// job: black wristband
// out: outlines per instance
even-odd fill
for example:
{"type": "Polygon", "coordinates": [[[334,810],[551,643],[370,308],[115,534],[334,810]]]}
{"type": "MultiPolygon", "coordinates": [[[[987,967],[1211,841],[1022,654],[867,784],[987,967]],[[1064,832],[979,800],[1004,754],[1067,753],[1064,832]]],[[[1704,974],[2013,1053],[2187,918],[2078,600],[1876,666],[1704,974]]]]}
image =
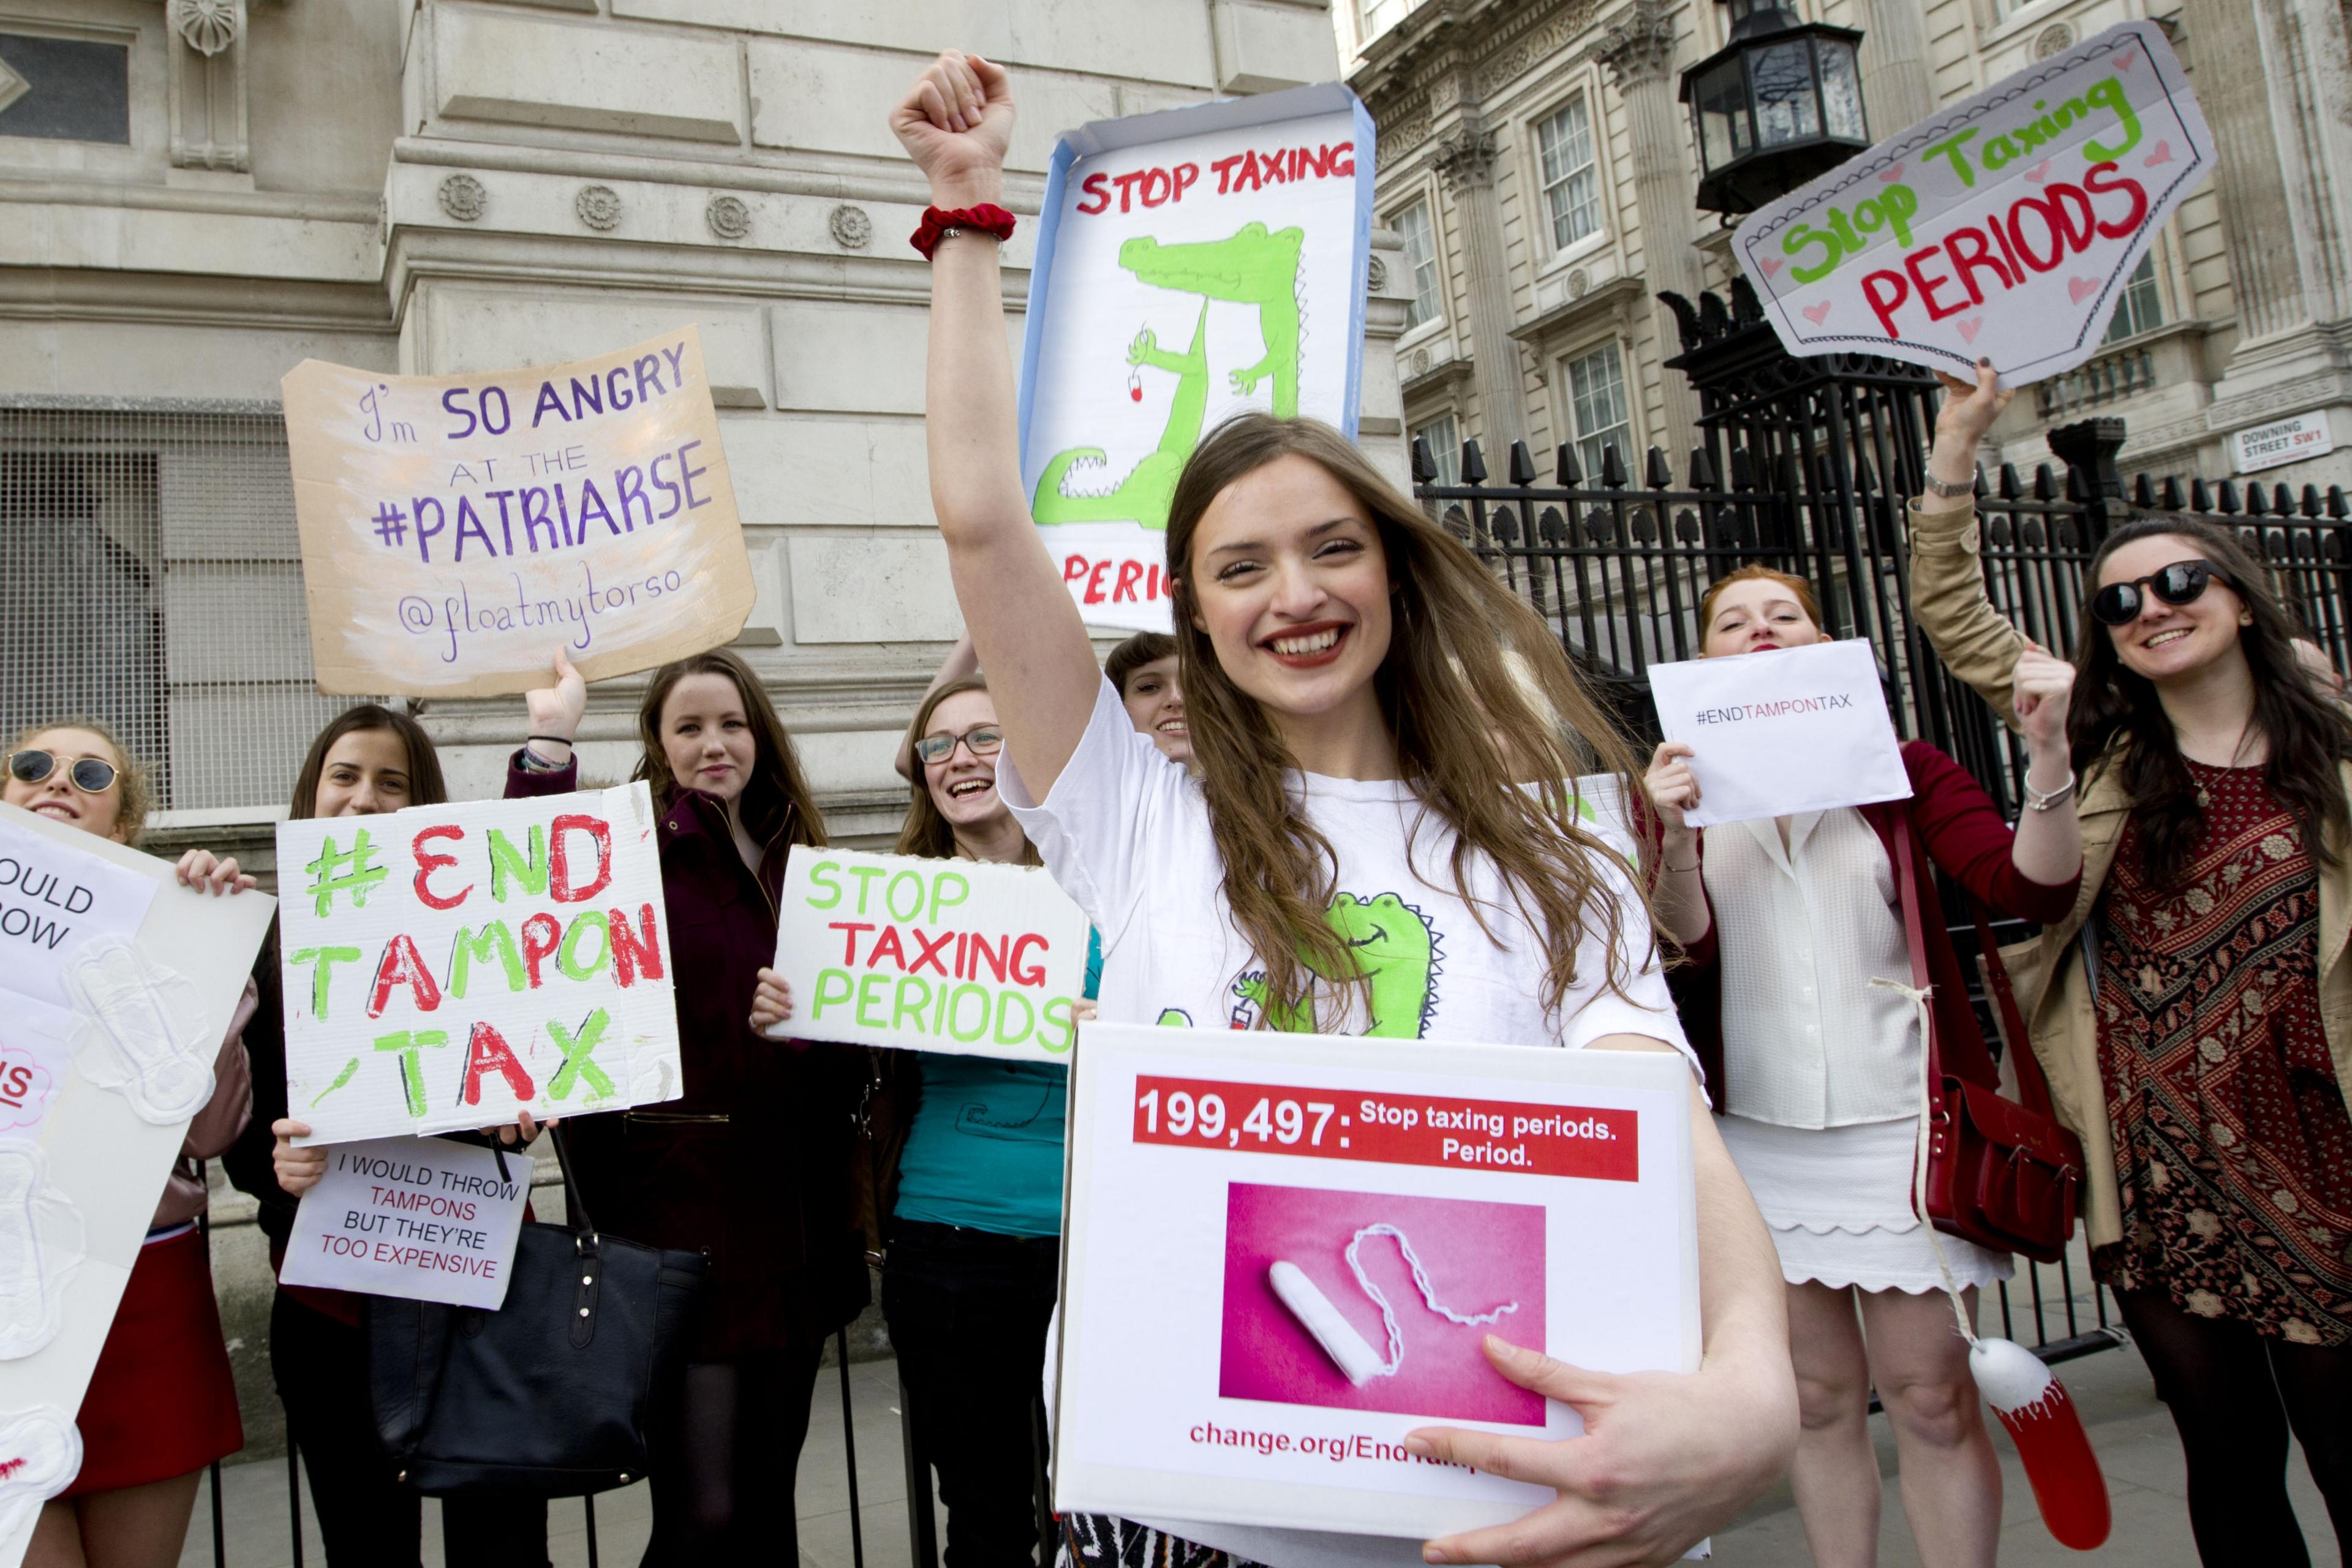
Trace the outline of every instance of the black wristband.
{"type": "Polygon", "coordinates": [[[575,744],[571,739],[548,735],[532,734],[526,737],[526,742],[542,742],[571,746],[575,744]]]}

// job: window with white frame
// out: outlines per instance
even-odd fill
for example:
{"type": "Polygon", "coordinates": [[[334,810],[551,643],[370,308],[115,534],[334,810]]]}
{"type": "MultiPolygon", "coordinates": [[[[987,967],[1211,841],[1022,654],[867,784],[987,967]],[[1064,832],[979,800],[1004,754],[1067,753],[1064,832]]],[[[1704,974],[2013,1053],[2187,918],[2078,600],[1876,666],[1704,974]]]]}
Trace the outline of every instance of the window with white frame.
{"type": "Polygon", "coordinates": [[[1578,457],[1586,483],[1598,483],[1605,448],[1614,448],[1631,474],[1633,463],[1630,408],[1619,346],[1612,342],[1570,361],[1567,367],[1570,406],[1570,422],[1578,457]]]}
{"type": "Polygon", "coordinates": [[[1566,250],[1601,227],[1599,179],[1587,97],[1580,93],[1537,126],[1542,193],[1555,250],[1566,250]]]}
{"type": "Polygon", "coordinates": [[[1412,437],[1414,442],[1425,442],[1436,471],[1436,483],[1444,487],[1460,483],[1460,453],[1456,422],[1452,413],[1445,413],[1412,428],[1412,437]]]}
{"type": "Polygon", "coordinates": [[[1409,205],[1398,214],[1393,223],[1402,239],[1403,251],[1410,268],[1413,297],[1408,310],[1407,331],[1444,315],[1433,232],[1428,201],[1424,199],[1409,205]]]}
{"type": "Polygon", "coordinates": [[[1360,42],[1367,45],[1399,21],[1419,4],[1421,0],[1361,0],[1360,14],[1361,23],[1360,42]]]}
{"type": "Polygon", "coordinates": [[[2146,255],[2126,282],[2105,342],[2113,342],[2152,330],[2163,323],[2162,307],[2155,267],[2154,250],[2146,255]]]}

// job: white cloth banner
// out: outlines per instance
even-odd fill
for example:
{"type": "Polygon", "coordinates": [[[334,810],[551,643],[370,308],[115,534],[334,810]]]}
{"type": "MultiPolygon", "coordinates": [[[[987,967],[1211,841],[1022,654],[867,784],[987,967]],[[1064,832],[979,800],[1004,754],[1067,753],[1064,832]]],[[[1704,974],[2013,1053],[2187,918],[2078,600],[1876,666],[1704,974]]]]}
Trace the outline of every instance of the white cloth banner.
{"type": "Polygon", "coordinates": [[[1872,645],[1865,639],[1849,639],[1803,647],[1652,665],[1648,671],[1664,737],[1693,747],[1690,767],[1699,784],[1700,805],[1684,814],[1690,826],[1701,826],[1906,798],[1912,794],[1885,702],[1872,645]]]}
{"type": "Polygon", "coordinates": [[[278,860],[286,891],[280,943],[290,1113],[314,1129],[308,1144],[511,1123],[524,1109],[543,1120],[672,1100],[683,1093],[667,924],[649,790],[639,783],[599,792],[417,807],[382,816],[286,822],[278,827],[278,860]]]}
{"type": "MultiPolygon", "coordinates": [[[[1972,378],[1980,355],[2012,386],[2059,374],[2095,355],[2129,279],[2168,216],[2215,168],[2216,146],[2159,23],[2139,20],[2113,26],[1888,138],[1796,192],[1757,209],[1738,228],[1731,248],[1790,353],[1871,353],[1972,378]]],[[[1726,123],[1702,111],[1703,125],[1726,123]]]]}
{"type": "Polygon", "coordinates": [[[403,1137],[344,1143],[331,1151],[327,1173],[300,1200],[288,1243],[279,1282],[497,1310],[506,1295],[534,1163],[527,1150],[507,1151],[502,1173],[499,1152],[441,1139],[403,1137]]]}
{"type": "Polygon", "coordinates": [[[872,854],[840,848],[793,847],[782,894],[775,968],[791,984],[796,1012],[775,1036],[1029,1061],[1066,1062],[1075,1037],[1074,1007],[1083,990],[1090,926],[1077,907],[1040,868],[872,854]]]}

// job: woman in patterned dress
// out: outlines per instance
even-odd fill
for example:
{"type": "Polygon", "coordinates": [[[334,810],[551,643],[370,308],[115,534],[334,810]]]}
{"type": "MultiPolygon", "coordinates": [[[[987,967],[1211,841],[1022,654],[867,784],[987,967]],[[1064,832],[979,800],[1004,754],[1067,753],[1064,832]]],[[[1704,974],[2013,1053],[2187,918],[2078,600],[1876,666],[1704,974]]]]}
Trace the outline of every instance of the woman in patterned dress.
{"type": "MultiPolygon", "coordinates": [[[[2309,1559],[2284,1484],[2288,1433],[2299,1439],[2341,1541],[2352,1534],[2352,1131],[2344,1087],[2352,1075],[2352,967],[2344,961],[2352,892],[2352,719],[2296,655],[2295,629],[2263,566],[2229,532],[2190,518],[2152,515],[2111,532],[2090,564],[2070,737],[2083,791],[2084,880],[2074,913],[2012,953],[2010,965],[2061,1115],[2084,1139],[2090,1168],[2087,1215],[2095,1274],[2110,1287],[2173,1415],[2188,1459],[2190,1520],[2205,1563],[2305,1564],[2309,1559]]],[[[1948,493],[1913,502],[1913,585],[1919,623],[1947,663],[2008,718],[2009,671],[2028,644],[1987,599],[1967,488],[1977,442],[2008,397],[1985,366],[1975,387],[1950,379],[1928,472],[1948,493]]]]}

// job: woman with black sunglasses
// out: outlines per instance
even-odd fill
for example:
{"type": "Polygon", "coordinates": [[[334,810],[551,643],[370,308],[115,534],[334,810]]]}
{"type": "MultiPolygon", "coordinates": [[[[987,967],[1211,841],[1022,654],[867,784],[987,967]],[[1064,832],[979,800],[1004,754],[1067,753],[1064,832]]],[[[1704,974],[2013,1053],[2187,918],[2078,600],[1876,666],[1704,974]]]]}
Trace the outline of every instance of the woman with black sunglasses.
{"type": "MultiPolygon", "coordinates": [[[[2111,532],[2091,562],[2069,737],[2082,794],[2083,883],[2073,914],[2005,956],[2060,1115],[2084,1141],[2093,1271],[2110,1287],[2171,1411],[2187,1455],[2191,1526],[2206,1563],[2307,1564],[2308,1555],[2284,1488],[2287,1435],[2298,1437],[2340,1539],[2352,1533],[2352,1161],[2344,1086],[2352,1079],[2352,964],[2345,961],[2352,891],[2352,721],[2296,654],[2296,628],[2262,565],[2230,533],[2191,518],[2156,514],[2111,532]]],[[[1977,444],[2011,395],[1984,364],[1974,385],[1948,376],[1929,466],[1929,495],[1912,503],[1912,585],[1919,624],[1948,665],[2011,722],[2010,672],[2029,641],[1996,612],[1985,591],[1970,489],[1977,444]]]]}

